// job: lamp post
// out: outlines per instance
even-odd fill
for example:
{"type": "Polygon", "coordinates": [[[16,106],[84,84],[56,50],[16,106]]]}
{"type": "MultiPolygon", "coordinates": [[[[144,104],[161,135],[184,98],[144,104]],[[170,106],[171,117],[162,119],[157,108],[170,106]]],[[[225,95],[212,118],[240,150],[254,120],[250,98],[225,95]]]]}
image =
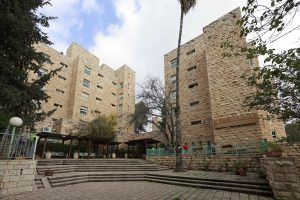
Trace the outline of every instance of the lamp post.
{"type": "Polygon", "coordinates": [[[9,124],[13,126],[13,130],[12,131],[10,143],[9,147],[8,156],[7,154],[8,158],[10,158],[11,150],[12,146],[15,133],[16,127],[20,127],[23,123],[23,120],[21,118],[17,117],[12,117],[11,119],[10,117],[9,124]]]}

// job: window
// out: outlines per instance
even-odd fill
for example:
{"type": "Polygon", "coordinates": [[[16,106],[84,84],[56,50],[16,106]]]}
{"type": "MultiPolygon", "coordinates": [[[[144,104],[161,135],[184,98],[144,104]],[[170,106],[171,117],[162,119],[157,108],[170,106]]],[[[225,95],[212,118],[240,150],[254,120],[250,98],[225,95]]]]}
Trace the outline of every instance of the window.
{"type": "Polygon", "coordinates": [[[171,83],[174,84],[176,83],[176,75],[177,74],[171,76],[171,83]]]}
{"type": "Polygon", "coordinates": [[[193,67],[189,67],[187,70],[187,71],[191,71],[196,69],[198,67],[195,66],[191,66],[193,67]]]}
{"type": "Polygon", "coordinates": [[[58,79],[59,78],[63,80],[66,80],[66,78],[60,75],[58,75],[58,79]]]}
{"type": "Polygon", "coordinates": [[[117,83],[113,81],[112,80],[113,85],[117,85],[117,83]]]}
{"type": "Polygon", "coordinates": [[[98,76],[103,77],[104,77],[102,74],[98,73],[98,76]]]}
{"type": "Polygon", "coordinates": [[[88,113],[88,107],[82,106],[81,106],[80,110],[80,114],[83,115],[87,115],[88,113]]]}
{"type": "Polygon", "coordinates": [[[116,105],[115,104],[111,104],[111,106],[115,107],[116,105]]]}
{"type": "Polygon", "coordinates": [[[195,49],[193,49],[189,51],[186,53],[186,55],[190,55],[194,53],[195,51],[195,49]]]}
{"type": "Polygon", "coordinates": [[[91,69],[85,66],[84,71],[85,74],[90,75],[91,75],[91,69]]]}
{"type": "Polygon", "coordinates": [[[57,92],[61,94],[64,94],[66,92],[62,91],[64,90],[56,89],[57,92]]]}
{"type": "Polygon", "coordinates": [[[102,99],[97,97],[96,98],[97,101],[102,101],[102,99]]]}
{"type": "Polygon", "coordinates": [[[101,111],[95,110],[94,112],[97,114],[101,114],[101,111]]]}
{"type": "Polygon", "coordinates": [[[38,71],[38,77],[41,77],[47,74],[48,74],[48,70],[43,68],[40,68],[38,71]]]}
{"type": "Polygon", "coordinates": [[[67,69],[68,65],[62,62],[60,62],[60,64],[62,67],[66,67],[67,69]]]}
{"type": "Polygon", "coordinates": [[[113,93],[111,93],[114,97],[116,94],[112,92],[113,93]]]}
{"type": "Polygon", "coordinates": [[[272,138],[277,138],[277,135],[275,130],[273,130],[272,133],[272,138]]]}
{"type": "Polygon", "coordinates": [[[174,100],[176,100],[176,91],[172,91],[171,95],[171,99],[174,100]]]}
{"type": "Polygon", "coordinates": [[[60,107],[60,108],[64,107],[60,104],[54,103],[55,108],[56,107],[60,107]]]}
{"type": "Polygon", "coordinates": [[[88,100],[89,96],[89,94],[84,92],[83,93],[82,91],[81,96],[84,100],[88,100]]]}
{"type": "Polygon", "coordinates": [[[85,79],[83,81],[83,86],[87,88],[90,88],[90,81],[89,81],[85,79]]]}
{"type": "Polygon", "coordinates": [[[177,66],[177,58],[176,58],[170,61],[170,67],[172,68],[176,68],[177,66]]]}
{"type": "Polygon", "coordinates": [[[193,125],[197,125],[201,124],[201,120],[196,120],[198,121],[193,121],[192,120],[191,125],[195,126],[193,125]]]}
{"type": "Polygon", "coordinates": [[[248,58],[248,63],[249,65],[253,66],[254,63],[252,58],[250,58],[249,60],[248,58]]]}
{"type": "Polygon", "coordinates": [[[192,88],[193,88],[199,85],[197,84],[199,83],[196,83],[192,84],[187,87],[192,88]]]}
{"type": "Polygon", "coordinates": [[[103,87],[99,85],[97,85],[97,88],[102,89],[103,89],[103,87]]]}
{"type": "Polygon", "coordinates": [[[120,84],[121,89],[122,88],[124,87],[124,83],[122,81],[120,84]]]}
{"type": "Polygon", "coordinates": [[[195,101],[195,102],[190,103],[190,106],[194,106],[199,105],[199,101],[195,101]]]}

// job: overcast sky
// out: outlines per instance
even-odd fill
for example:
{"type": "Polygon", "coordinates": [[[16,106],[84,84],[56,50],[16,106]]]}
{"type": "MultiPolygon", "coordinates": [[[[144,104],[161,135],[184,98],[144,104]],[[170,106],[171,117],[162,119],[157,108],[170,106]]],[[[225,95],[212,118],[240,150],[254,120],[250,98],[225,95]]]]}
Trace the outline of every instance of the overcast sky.
{"type": "MultiPolygon", "coordinates": [[[[180,10],[179,4],[177,0],[52,0],[52,7],[48,6],[43,9],[43,13],[58,17],[58,18],[50,23],[50,27],[45,30],[49,34],[50,40],[55,43],[53,46],[56,50],[65,52],[67,48],[73,41],[77,43],[90,51],[100,58],[100,64],[105,63],[114,69],[126,64],[136,71],[137,82],[142,82],[145,77],[149,74],[163,78],[163,64],[164,54],[176,48],[178,37],[180,10]]],[[[198,0],[198,5],[187,14],[184,19],[183,38],[183,43],[202,33],[202,28],[223,15],[239,6],[242,7],[247,0],[198,0]]]]}

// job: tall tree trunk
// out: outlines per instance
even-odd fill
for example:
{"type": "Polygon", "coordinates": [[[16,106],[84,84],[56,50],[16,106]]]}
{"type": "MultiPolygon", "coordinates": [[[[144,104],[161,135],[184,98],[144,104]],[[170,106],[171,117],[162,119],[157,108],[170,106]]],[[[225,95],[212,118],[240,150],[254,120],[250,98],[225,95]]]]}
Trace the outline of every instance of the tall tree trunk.
{"type": "Polygon", "coordinates": [[[183,17],[184,13],[183,12],[183,8],[181,8],[180,25],[178,42],[177,55],[176,77],[176,113],[175,111],[176,119],[176,160],[175,171],[178,172],[184,171],[183,165],[182,148],[181,150],[182,142],[180,120],[180,112],[179,91],[179,77],[180,57],[180,51],[181,41],[183,22],[183,17]]]}

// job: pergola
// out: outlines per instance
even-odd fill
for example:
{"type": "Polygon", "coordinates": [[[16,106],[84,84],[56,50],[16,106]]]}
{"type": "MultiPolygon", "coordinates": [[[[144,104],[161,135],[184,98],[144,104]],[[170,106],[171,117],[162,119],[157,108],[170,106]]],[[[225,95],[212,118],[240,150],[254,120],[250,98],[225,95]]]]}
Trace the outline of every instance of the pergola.
{"type": "Polygon", "coordinates": [[[134,139],[130,140],[127,142],[126,143],[128,146],[128,155],[132,157],[143,157],[143,155],[146,155],[146,150],[148,147],[148,145],[155,144],[155,145],[157,149],[157,144],[161,142],[152,138],[142,138],[140,139],[134,139]],[[136,152],[135,150],[136,148],[136,152]]]}
{"type": "Polygon", "coordinates": [[[74,140],[77,140],[78,142],[78,150],[80,153],[80,149],[82,141],[86,141],[89,143],[88,148],[88,158],[90,154],[90,149],[91,143],[99,145],[105,145],[107,148],[107,150],[110,146],[114,148],[117,147],[116,149],[118,150],[119,142],[113,141],[113,139],[104,138],[96,136],[76,136],[60,134],[56,133],[46,132],[42,132],[37,134],[41,140],[41,138],[44,138],[45,141],[43,146],[42,157],[43,158],[45,157],[45,153],[47,149],[47,141],[48,139],[52,139],[61,140],[64,145],[64,142],[70,140],[70,144],[68,152],[68,158],[71,158],[72,146],[74,140]]]}

